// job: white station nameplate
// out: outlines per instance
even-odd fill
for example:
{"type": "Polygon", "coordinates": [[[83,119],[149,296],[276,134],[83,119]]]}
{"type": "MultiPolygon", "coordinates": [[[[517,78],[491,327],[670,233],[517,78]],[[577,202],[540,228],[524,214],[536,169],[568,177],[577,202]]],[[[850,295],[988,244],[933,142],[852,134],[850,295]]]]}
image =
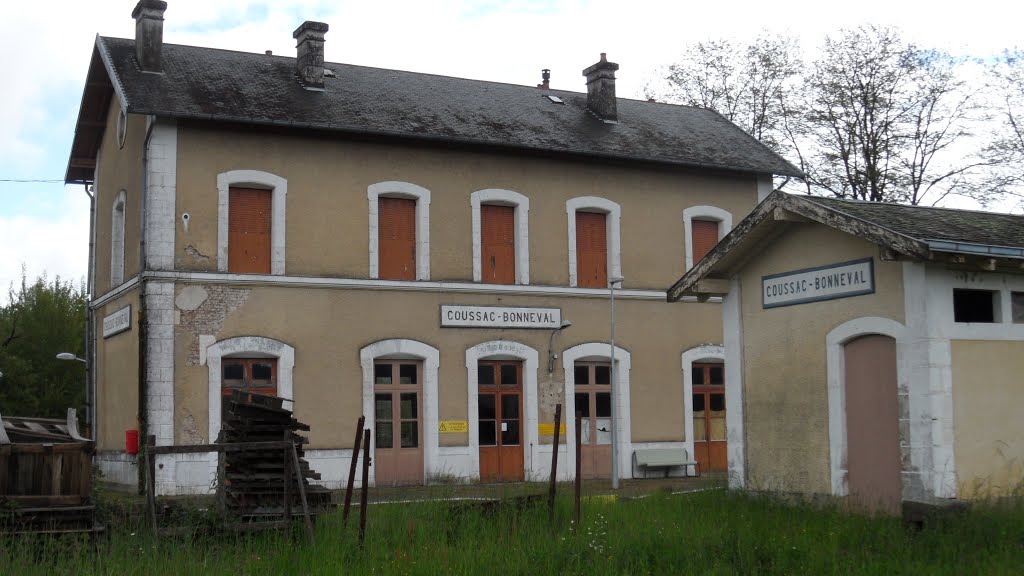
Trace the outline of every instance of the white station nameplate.
{"type": "Polygon", "coordinates": [[[561,327],[561,316],[560,309],[556,308],[493,307],[482,306],[441,305],[441,327],[507,328],[536,329],[549,329],[561,327]]]}
{"type": "Polygon", "coordinates": [[[875,289],[873,274],[873,258],[859,260],[771,275],[762,277],[762,288],[763,308],[772,308],[874,293],[875,289]]]}

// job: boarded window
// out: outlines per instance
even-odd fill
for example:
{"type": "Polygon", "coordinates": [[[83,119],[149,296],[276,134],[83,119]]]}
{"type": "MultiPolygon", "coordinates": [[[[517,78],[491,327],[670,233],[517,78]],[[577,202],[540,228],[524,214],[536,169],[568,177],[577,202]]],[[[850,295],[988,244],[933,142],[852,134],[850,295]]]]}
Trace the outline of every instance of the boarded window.
{"type": "Polygon", "coordinates": [[[691,221],[692,238],[693,248],[693,261],[695,265],[699,261],[718,243],[719,227],[719,222],[707,220],[695,220],[691,221]]]}
{"type": "Polygon", "coordinates": [[[606,213],[576,212],[576,227],[577,283],[579,287],[600,288],[608,288],[607,271],[607,252],[606,213]]]}
{"type": "Polygon", "coordinates": [[[481,233],[482,281],[486,283],[507,284],[515,284],[515,243],[514,224],[515,208],[510,206],[482,205],[480,209],[481,213],[481,233]]]}
{"type": "Polygon", "coordinates": [[[231,187],[229,192],[228,272],[269,274],[271,270],[271,212],[272,192],[268,190],[231,187]]]}
{"type": "Polygon", "coordinates": [[[416,280],[416,200],[411,199],[382,197],[378,199],[379,263],[379,278],[398,280],[416,280]]]}

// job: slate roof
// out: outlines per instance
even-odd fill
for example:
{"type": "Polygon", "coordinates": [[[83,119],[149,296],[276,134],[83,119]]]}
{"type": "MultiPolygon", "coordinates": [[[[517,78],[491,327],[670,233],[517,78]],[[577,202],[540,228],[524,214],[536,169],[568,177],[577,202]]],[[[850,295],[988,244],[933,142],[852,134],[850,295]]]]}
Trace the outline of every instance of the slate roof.
{"type": "Polygon", "coordinates": [[[944,241],[982,245],[1024,248],[1024,216],[1019,215],[933,207],[914,206],[810,196],[805,195],[804,199],[830,209],[889,229],[895,232],[926,242],[944,241]]]}
{"type": "Polygon", "coordinates": [[[163,44],[163,74],[142,74],[135,60],[135,40],[99,37],[96,43],[130,112],[183,119],[204,119],[252,124],[282,125],[345,132],[509,148],[764,174],[800,176],[799,170],[720,115],[707,109],[618,98],[618,124],[605,123],[586,110],[586,94],[573,92],[335,63],[324,64],[336,77],[326,77],[323,93],[303,89],[296,78],[294,58],[171,44],[163,44]],[[565,104],[551,103],[546,94],[558,96],[565,104]]]}
{"type": "Polygon", "coordinates": [[[792,194],[775,191],[744,218],[706,255],[668,289],[666,298],[673,302],[686,295],[721,293],[725,286],[720,282],[701,283],[705,280],[726,280],[769,243],[784,228],[803,219],[834,228],[886,248],[896,255],[913,260],[961,264],[972,261],[984,263],[983,269],[1020,273],[1024,255],[1024,215],[881,203],[792,194]],[[794,220],[788,214],[800,217],[794,220]]]}

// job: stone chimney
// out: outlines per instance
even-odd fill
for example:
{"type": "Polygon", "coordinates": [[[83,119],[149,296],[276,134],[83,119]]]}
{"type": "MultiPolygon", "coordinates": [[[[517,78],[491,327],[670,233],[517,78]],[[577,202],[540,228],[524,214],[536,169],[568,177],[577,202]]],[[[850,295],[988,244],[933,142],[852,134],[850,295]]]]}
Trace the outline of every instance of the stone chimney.
{"type": "Polygon", "coordinates": [[[139,0],[131,15],[136,21],[135,41],[136,45],[136,57],[142,72],[162,73],[162,38],[164,14],[167,7],[167,2],[159,0],[139,0]]]}
{"type": "Polygon", "coordinates": [[[296,61],[297,75],[303,86],[309,90],[324,90],[324,35],[328,30],[328,24],[314,21],[306,21],[294,31],[293,36],[297,42],[297,57],[296,61]]]}
{"type": "Polygon", "coordinates": [[[607,61],[605,53],[601,53],[599,62],[585,69],[583,73],[587,80],[587,108],[601,119],[607,122],[618,122],[615,87],[615,71],[619,69],[618,64],[607,61]]]}

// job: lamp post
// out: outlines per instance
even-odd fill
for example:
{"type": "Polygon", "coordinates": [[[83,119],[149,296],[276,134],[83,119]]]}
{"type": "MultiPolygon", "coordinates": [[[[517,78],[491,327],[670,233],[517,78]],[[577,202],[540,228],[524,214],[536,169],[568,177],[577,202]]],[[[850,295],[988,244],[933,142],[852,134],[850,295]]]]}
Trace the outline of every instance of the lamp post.
{"type": "Polygon", "coordinates": [[[619,486],[618,427],[618,418],[616,376],[617,370],[615,358],[615,286],[625,279],[619,275],[608,279],[610,288],[610,365],[611,423],[612,460],[611,485],[613,490],[618,490],[619,486]]]}
{"type": "MultiPolygon", "coordinates": [[[[85,408],[85,425],[87,430],[91,437],[95,438],[95,434],[91,430],[92,421],[90,413],[91,411],[91,401],[88,384],[86,387],[85,408]]],[[[68,352],[61,352],[56,355],[56,359],[66,361],[77,361],[86,364],[87,380],[88,382],[88,361],[77,356],[76,354],[68,352]]]]}
{"type": "Polygon", "coordinates": [[[573,324],[568,320],[562,320],[561,325],[557,328],[553,329],[549,337],[548,356],[548,372],[550,376],[553,373],[555,360],[557,358],[557,354],[553,352],[553,348],[552,348],[554,336],[562,330],[571,326],[573,324]]]}

